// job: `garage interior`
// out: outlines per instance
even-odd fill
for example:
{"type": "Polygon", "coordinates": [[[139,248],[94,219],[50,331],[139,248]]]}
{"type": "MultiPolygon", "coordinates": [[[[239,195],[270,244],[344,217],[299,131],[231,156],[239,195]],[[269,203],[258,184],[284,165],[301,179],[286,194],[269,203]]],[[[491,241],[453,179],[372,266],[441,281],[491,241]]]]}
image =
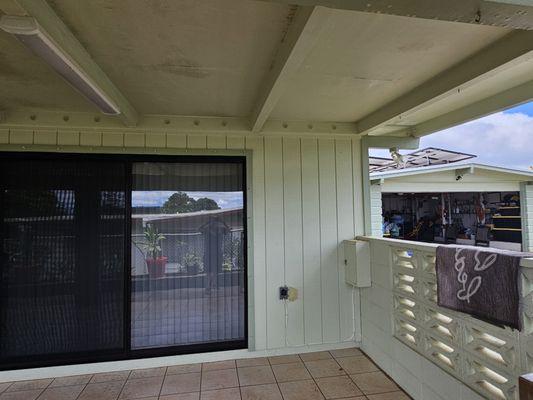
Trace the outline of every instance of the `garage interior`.
{"type": "Polygon", "coordinates": [[[428,242],[485,246],[513,250],[521,250],[522,242],[520,199],[520,192],[483,192],[449,193],[383,193],[382,201],[384,225],[383,226],[384,236],[388,237],[428,242]]]}

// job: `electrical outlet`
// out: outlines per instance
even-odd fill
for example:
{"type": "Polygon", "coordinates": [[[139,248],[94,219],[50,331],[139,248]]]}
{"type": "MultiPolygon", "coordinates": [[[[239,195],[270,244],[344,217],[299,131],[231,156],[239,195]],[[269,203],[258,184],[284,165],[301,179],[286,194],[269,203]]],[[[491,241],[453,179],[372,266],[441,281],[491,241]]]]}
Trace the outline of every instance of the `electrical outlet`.
{"type": "Polygon", "coordinates": [[[288,290],[288,299],[291,303],[292,302],[296,300],[297,300],[298,296],[298,289],[294,288],[295,287],[290,287],[288,290]]]}
{"type": "Polygon", "coordinates": [[[280,300],[287,300],[289,297],[289,288],[286,286],[281,286],[283,287],[279,287],[279,296],[280,300]]]}

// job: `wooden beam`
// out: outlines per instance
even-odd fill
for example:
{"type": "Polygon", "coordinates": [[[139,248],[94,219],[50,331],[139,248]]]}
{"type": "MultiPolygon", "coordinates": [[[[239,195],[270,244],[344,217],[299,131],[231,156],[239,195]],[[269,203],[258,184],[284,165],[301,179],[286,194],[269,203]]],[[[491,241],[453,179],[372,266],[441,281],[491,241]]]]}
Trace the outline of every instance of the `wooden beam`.
{"type": "Polygon", "coordinates": [[[533,100],[533,80],[509,89],[455,110],[397,132],[394,134],[408,133],[417,137],[420,137],[470,121],[480,118],[504,109],[533,100]]]}
{"type": "Polygon", "coordinates": [[[480,25],[496,26],[514,29],[533,30],[533,7],[530,2],[516,0],[512,2],[497,0],[422,0],[345,0],[262,0],[266,1],[304,6],[323,6],[335,9],[384,14],[435,20],[458,22],[480,25]]]}
{"type": "Polygon", "coordinates": [[[419,148],[420,139],[413,137],[387,137],[365,136],[362,140],[368,148],[380,148],[391,149],[389,148],[408,149],[415,150],[419,148]]]}
{"type": "Polygon", "coordinates": [[[402,116],[420,109],[448,96],[455,94],[466,87],[477,83],[492,76],[503,69],[523,61],[533,49],[533,31],[515,31],[488,46],[467,59],[443,72],[404,95],[390,102],[379,109],[360,119],[357,123],[359,133],[368,133],[377,128],[384,125],[401,125],[402,116]]]}
{"type": "Polygon", "coordinates": [[[253,132],[260,132],[285,90],[291,79],[297,72],[307,56],[315,45],[318,38],[326,25],[330,12],[327,8],[319,7],[298,7],[296,11],[292,22],[278,51],[270,70],[263,82],[262,88],[251,115],[251,128],[253,132]]]}
{"type": "Polygon", "coordinates": [[[115,103],[120,111],[119,117],[126,126],[135,126],[137,122],[138,118],[137,112],[119,90],[91,57],[91,56],[49,5],[45,0],[16,0],[17,5],[26,12],[28,16],[33,17],[39,25],[46,33],[53,42],[67,54],[73,64],[79,66],[91,81],[111,100],[115,103]]]}
{"type": "MultiPolygon", "coordinates": [[[[16,109],[12,110],[6,110],[0,122],[0,128],[18,128],[31,130],[48,129],[124,131],[124,126],[122,122],[113,116],[87,112],[64,112],[36,109],[16,109]]],[[[252,134],[248,117],[222,117],[162,115],[142,115],[133,130],[139,131],[160,132],[218,134],[234,134],[245,135],[252,134]]],[[[287,120],[282,121],[268,120],[262,129],[262,134],[277,135],[320,136],[325,135],[329,137],[334,136],[355,137],[355,123],[346,122],[303,121],[287,120]]]]}

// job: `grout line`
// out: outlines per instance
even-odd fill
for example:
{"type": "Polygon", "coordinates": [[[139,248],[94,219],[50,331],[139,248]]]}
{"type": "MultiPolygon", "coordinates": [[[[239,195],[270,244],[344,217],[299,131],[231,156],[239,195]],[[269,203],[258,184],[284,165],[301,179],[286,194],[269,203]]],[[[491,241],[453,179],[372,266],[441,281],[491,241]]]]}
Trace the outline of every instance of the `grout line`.
{"type": "Polygon", "coordinates": [[[124,381],[124,382],[118,395],[116,398],[117,399],[119,399],[122,394],[125,387],[128,381],[130,376],[131,376],[132,370],[130,370],[128,374],[128,375],[124,381]]]}
{"type": "Polygon", "coordinates": [[[77,400],[85,390],[91,381],[94,376],[94,374],[91,374],[90,378],[87,381],[82,389],[77,396],[76,396],[74,400],[77,400]]]}
{"type": "MultiPolygon", "coordinates": [[[[298,356],[300,359],[304,367],[309,374],[314,384],[324,399],[326,399],[327,398],[325,394],[323,393],[318,384],[305,363],[300,354],[298,354],[298,356]]],[[[340,365],[339,366],[340,368],[340,365]]]]}
{"type": "Polygon", "coordinates": [[[165,368],[165,373],[163,375],[163,380],[162,380],[158,395],[157,394],[157,398],[158,400],[161,395],[162,389],[165,383],[165,382],[167,375],[168,366],[166,367],[165,368]]]}

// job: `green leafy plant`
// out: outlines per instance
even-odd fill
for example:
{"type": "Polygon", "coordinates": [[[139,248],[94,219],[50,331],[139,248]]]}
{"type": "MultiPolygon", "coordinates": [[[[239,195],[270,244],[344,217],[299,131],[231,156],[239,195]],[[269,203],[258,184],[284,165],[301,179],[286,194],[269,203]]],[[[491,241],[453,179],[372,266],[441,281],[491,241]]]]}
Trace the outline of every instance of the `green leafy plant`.
{"type": "Polygon", "coordinates": [[[184,255],[182,259],[182,262],[185,267],[187,272],[192,274],[196,274],[199,272],[200,268],[200,257],[198,257],[195,253],[191,252],[189,252],[184,255]]]}
{"type": "Polygon", "coordinates": [[[144,237],[145,241],[142,245],[146,252],[147,252],[147,256],[155,260],[162,250],[161,246],[161,242],[166,239],[164,235],[158,232],[156,228],[152,225],[148,225],[144,232],[144,237]]]}

